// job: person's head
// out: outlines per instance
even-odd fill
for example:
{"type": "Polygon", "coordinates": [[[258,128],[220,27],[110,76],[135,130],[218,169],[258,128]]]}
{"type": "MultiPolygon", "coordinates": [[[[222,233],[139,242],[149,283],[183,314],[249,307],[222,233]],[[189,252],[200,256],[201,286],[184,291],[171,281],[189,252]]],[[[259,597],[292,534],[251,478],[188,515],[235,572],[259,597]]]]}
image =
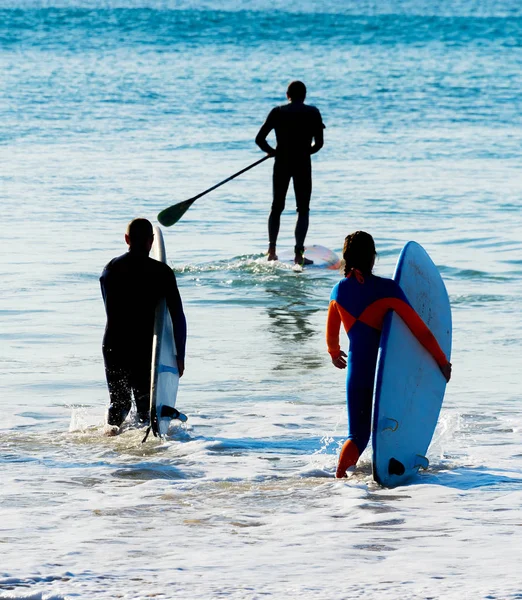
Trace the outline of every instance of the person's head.
{"type": "Polygon", "coordinates": [[[149,252],[153,243],[154,237],[152,224],[146,218],[135,218],[128,224],[124,239],[131,249],[149,252]]]}
{"type": "Polygon", "coordinates": [[[289,85],[287,89],[287,98],[291,101],[304,102],[306,95],[306,87],[304,83],[300,81],[292,81],[289,85]]]}
{"type": "Polygon", "coordinates": [[[344,272],[346,278],[352,269],[356,269],[360,271],[364,274],[371,274],[375,260],[377,254],[373,237],[369,234],[363,231],[356,231],[345,238],[343,250],[344,272]]]}

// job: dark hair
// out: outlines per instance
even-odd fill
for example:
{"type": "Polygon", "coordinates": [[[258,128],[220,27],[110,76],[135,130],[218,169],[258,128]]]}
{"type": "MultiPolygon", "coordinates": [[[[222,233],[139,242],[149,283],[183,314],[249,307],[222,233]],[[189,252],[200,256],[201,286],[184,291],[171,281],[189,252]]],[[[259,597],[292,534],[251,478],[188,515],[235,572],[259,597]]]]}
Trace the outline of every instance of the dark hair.
{"type": "Polygon", "coordinates": [[[304,101],[306,97],[306,87],[304,83],[300,81],[294,81],[289,84],[287,91],[287,95],[289,99],[299,101],[304,101]]]}
{"type": "Polygon", "coordinates": [[[135,218],[128,224],[126,232],[129,238],[131,246],[138,247],[142,247],[146,245],[148,241],[153,238],[153,228],[151,222],[144,218],[135,218]]]}
{"type": "Polygon", "coordinates": [[[346,278],[352,269],[357,269],[365,274],[371,273],[374,261],[377,254],[373,237],[369,234],[363,231],[356,231],[345,238],[343,250],[344,272],[346,278]]]}

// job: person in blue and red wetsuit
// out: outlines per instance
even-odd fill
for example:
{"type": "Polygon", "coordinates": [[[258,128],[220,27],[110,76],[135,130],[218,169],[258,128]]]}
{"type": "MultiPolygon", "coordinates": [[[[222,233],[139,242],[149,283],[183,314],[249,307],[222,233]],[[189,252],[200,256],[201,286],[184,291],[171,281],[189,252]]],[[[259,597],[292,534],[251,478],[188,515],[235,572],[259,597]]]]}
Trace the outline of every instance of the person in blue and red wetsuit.
{"type": "Polygon", "coordinates": [[[328,351],[335,366],[340,369],[348,367],[347,378],[348,438],[342,447],[335,477],[344,477],[348,468],[355,465],[368,443],[370,436],[374,381],[381,331],[386,313],[390,310],[396,311],[420,342],[432,355],[448,382],[451,376],[451,365],[435,338],[421,318],[411,306],[401,288],[394,280],[375,276],[372,272],[376,255],[375,243],[371,235],[360,230],[346,236],[343,252],[345,278],[334,287],[331,294],[327,320],[326,337],[328,351]],[[348,355],[340,349],[339,334],[342,323],[349,339],[349,351],[348,355]]]}
{"type": "Polygon", "coordinates": [[[302,81],[292,81],[287,88],[287,97],[289,103],[272,109],[257,135],[255,141],[258,146],[269,155],[275,157],[273,173],[273,200],[268,222],[269,243],[268,261],[277,260],[276,246],[280,225],[280,218],[285,206],[285,201],[290,181],[292,178],[298,215],[295,230],[295,252],[294,263],[302,265],[314,262],[304,257],[304,244],[309,224],[309,209],[312,190],[312,178],[311,155],[316,153],[323,147],[324,141],[323,131],[324,126],[320,112],[316,107],[305,104],[306,86],[302,81]],[[277,149],[272,148],[266,139],[271,130],[275,130],[277,149]]]}
{"type": "Polygon", "coordinates": [[[150,420],[150,395],[153,331],[156,307],[160,299],[165,298],[172,319],[176,346],[179,375],[183,376],[186,339],[186,320],[174,273],[169,266],[149,257],[154,238],[152,225],[147,219],[137,218],[128,223],[125,240],[129,247],[128,253],[111,260],[105,267],[100,278],[101,289],[106,311],[107,319],[102,348],[110,400],[108,411],[106,434],[115,435],[131,409],[133,394],[139,422],[145,426],[150,420]]]}

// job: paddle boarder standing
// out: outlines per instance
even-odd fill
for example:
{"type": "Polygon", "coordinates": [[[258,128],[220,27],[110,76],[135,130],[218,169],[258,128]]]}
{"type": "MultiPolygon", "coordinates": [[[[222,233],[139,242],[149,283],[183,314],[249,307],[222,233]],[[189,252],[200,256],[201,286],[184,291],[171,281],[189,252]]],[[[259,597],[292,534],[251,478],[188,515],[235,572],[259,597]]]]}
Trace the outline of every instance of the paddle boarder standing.
{"type": "Polygon", "coordinates": [[[112,260],[106,265],[100,278],[101,289],[106,311],[107,319],[103,342],[103,354],[110,401],[107,417],[106,434],[115,435],[131,409],[133,394],[139,422],[145,425],[149,423],[153,331],[156,306],[161,298],[165,298],[172,319],[176,346],[179,375],[183,376],[186,336],[186,320],[174,273],[169,266],[149,257],[154,238],[152,225],[147,219],[137,218],[128,223],[125,240],[129,247],[128,252],[112,260]]]}
{"type": "Polygon", "coordinates": [[[295,255],[294,262],[301,265],[313,262],[304,257],[304,243],[309,223],[309,208],[312,189],[312,173],[310,156],[318,152],[324,145],[323,131],[324,127],[321,115],[317,108],[304,103],[306,96],[306,85],[300,81],[294,81],[288,86],[287,93],[288,104],[276,107],[270,113],[256,136],[255,142],[264,152],[275,157],[273,173],[273,200],[268,222],[269,243],[268,260],[277,260],[276,246],[280,225],[280,218],[285,206],[286,195],[292,178],[298,215],[295,230],[295,255]],[[275,130],[277,145],[275,149],[270,146],[266,139],[271,130],[275,130]]]}

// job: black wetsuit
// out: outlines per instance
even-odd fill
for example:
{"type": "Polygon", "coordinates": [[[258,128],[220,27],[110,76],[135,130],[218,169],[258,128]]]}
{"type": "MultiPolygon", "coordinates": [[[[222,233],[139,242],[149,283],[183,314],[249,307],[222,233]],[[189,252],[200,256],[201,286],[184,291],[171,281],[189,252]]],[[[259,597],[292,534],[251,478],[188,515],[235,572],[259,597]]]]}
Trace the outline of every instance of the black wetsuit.
{"type": "Polygon", "coordinates": [[[323,124],[321,115],[318,108],[294,101],[275,108],[271,111],[255,139],[260,148],[268,153],[274,152],[265,140],[271,130],[275,130],[277,144],[273,174],[273,201],[268,225],[270,245],[275,247],[279,231],[281,214],[284,210],[286,197],[290,181],[292,178],[298,215],[295,232],[296,243],[295,252],[301,254],[304,250],[304,242],[308,228],[309,218],[309,208],[312,189],[312,173],[310,156],[320,150],[323,145],[323,124]]]}
{"type": "Polygon", "coordinates": [[[125,419],[131,407],[133,393],[139,419],[144,422],[148,422],[150,405],[150,385],[152,354],[152,344],[155,310],[159,300],[165,297],[173,323],[178,360],[184,360],[186,337],[186,321],[174,273],[170,267],[149,257],[147,252],[131,249],[125,254],[112,260],[106,265],[100,278],[101,289],[107,316],[107,321],[103,342],[103,353],[110,400],[107,424],[119,426],[125,419]]]}

